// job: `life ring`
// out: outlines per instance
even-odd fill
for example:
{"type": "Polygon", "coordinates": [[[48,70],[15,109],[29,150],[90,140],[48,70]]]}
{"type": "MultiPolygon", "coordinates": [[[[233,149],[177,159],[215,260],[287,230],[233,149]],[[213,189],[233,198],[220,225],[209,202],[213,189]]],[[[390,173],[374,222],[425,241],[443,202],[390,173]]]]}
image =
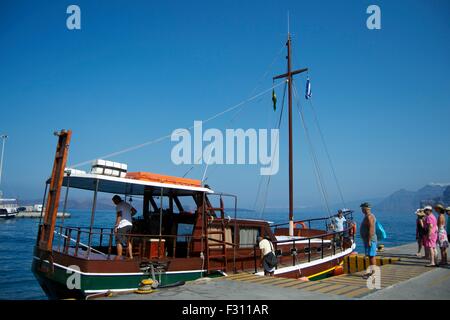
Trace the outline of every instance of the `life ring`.
{"type": "Polygon", "coordinates": [[[306,224],[303,222],[296,222],[294,225],[295,230],[297,227],[298,229],[298,225],[301,225],[302,229],[307,229],[306,224]]]}

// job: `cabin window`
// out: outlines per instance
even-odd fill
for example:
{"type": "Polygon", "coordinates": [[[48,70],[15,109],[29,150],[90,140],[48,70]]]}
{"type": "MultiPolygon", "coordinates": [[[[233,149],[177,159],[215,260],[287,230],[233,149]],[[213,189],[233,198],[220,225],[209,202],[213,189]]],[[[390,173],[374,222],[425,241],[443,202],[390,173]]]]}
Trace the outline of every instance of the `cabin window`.
{"type": "Polygon", "coordinates": [[[178,235],[177,240],[179,242],[186,242],[188,238],[192,236],[193,229],[194,225],[192,224],[179,223],[178,225],[177,234],[178,235]],[[187,236],[188,237],[183,237],[183,236],[187,236]]]}
{"type": "Polygon", "coordinates": [[[260,234],[260,232],[259,228],[240,228],[239,231],[239,244],[240,248],[253,248],[253,247],[257,242],[257,238],[260,234]]]}

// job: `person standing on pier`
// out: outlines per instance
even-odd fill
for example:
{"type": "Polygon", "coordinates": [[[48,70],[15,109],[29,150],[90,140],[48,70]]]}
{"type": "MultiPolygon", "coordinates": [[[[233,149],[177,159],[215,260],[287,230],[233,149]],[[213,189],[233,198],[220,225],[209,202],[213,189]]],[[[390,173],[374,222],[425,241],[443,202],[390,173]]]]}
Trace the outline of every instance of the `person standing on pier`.
{"type": "Polygon", "coordinates": [[[277,264],[277,260],[272,242],[267,238],[261,237],[263,236],[258,236],[259,248],[261,251],[261,257],[262,261],[261,262],[264,269],[264,275],[267,276],[274,276],[274,274],[275,268],[277,264]]]}
{"type": "Polygon", "coordinates": [[[426,265],[428,267],[433,267],[437,266],[436,261],[436,252],[437,230],[437,222],[435,217],[432,212],[432,206],[427,206],[423,209],[426,216],[424,222],[424,227],[426,231],[425,241],[424,242],[424,246],[427,251],[428,255],[430,259],[430,264],[426,265]]]}
{"type": "Polygon", "coordinates": [[[369,257],[369,268],[370,272],[363,275],[364,280],[370,277],[375,273],[376,259],[377,242],[376,227],[376,220],[375,216],[371,212],[371,207],[369,203],[365,202],[360,205],[364,218],[361,224],[360,230],[360,234],[364,244],[365,250],[365,255],[369,257]]]}
{"type": "Polygon", "coordinates": [[[439,264],[440,265],[447,265],[447,249],[449,245],[448,239],[448,235],[446,231],[446,229],[445,208],[440,204],[439,204],[435,206],[435,210],[439,215],[437,221],[438,234],[437,239],[437,244],[439,247],[441,255],[441,260],[439,264]]]}
{"type": "Polygon", "coordinates": [[[425,237],[426,235],[426,231],[424,227],[424,220],[425,214],[423,210],[424,209],[417,209],[416,212],[417,217],[416,222],[416,238],[418,246],[418,251],[416,255],[418,257],[422,256],[421,255],[421,250],[423,246],[425,237]]]}

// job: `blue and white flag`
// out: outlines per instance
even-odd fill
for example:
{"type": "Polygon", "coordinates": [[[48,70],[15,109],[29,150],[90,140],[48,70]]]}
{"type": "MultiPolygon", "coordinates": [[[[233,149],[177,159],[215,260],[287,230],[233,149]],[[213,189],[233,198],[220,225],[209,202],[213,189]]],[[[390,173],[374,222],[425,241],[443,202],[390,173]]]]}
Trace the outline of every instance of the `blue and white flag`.
{"type": "Polygon", "coordinates": [[[308,99],[310,98],[312,94],[311,91],[311,84],[309,78],[307,78],[306,87],[305,98],[308,99]]]}

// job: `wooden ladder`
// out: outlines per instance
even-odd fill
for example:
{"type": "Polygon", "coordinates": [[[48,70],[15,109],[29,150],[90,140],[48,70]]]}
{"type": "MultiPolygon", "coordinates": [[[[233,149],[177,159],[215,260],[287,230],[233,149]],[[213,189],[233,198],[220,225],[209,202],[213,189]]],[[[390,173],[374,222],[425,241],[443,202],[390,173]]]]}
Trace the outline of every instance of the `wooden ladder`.
{"type": "MultiPolygon", "coordinates": [[[[207,269],[208,273],[219,270],[226,272],[227,270],[227,255],[226,232],[225,220],[224,218],[225,212],[222,197],[220,199],[220,208],[213,208],[208,200],[207,203],[208,212],[215,213],[216,211],[220,211],[220,230],[216,231],[209,231],[209,227],[207,225],[206,232],[207,261],[207,269]],[[214,265],[213,267],[211,264],[211,260],[216,261],[220,261],[220,266],[214,265]],[[220,235],[221,239],[219,240],[211,238],[210,239],[210,235],[220,235]],[[211,249],[215,251],[211,255],[211,249]],[[220,249],[220,253],[217,252],[219,248],[220,249]]],[[[211,223],[211,225],[217,225],[217,223],[215,224],[211,223]]]]}
{"type": "Polygon", "coordinates": [[[45,213],[43,219],[43,223],[40,231],[39,248],[48,251],[52,251],[53,235],[56,221],[60,195],[68,154],[68,149],[71,137],[71,131],[62,130],[59,132],[55,132],[55,135],[58,136],[58,141],[51,178],[50,179],[49,192],[45,209],[45,213]]]}

